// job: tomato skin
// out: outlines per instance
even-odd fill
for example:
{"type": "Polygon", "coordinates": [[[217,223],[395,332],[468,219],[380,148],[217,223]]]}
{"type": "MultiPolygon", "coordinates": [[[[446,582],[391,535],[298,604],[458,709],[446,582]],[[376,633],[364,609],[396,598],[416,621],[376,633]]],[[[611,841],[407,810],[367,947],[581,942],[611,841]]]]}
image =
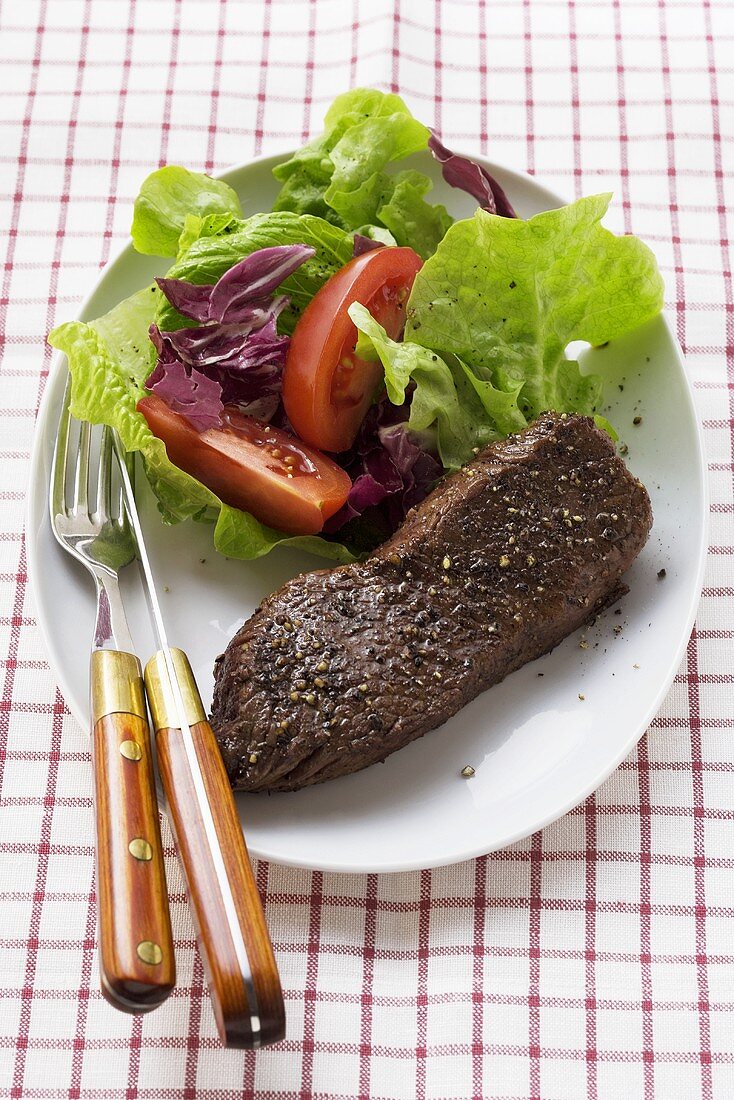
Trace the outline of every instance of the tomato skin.
{"type": "Polygon", "coordinates": [[[151,394],[138,401],[137,410],[144,415],[152,432],[165,443],[169,459],[177,466],[202,482],[226,503],[249,512],[263,523],[291,535],[320,533],[324,524],[345,502],[351,488],[351,480],[346,472],[325,456],[306,446],[290,434],[244,415],[236,406],[225,406],[222,426],[198,433],[182,415],[173,411],[157,396],[151,394]]]}
{"type": "Polygon", "coordinates": [[[283,401],[289,420],[300,437],[312,446],[334,453],[345,451],[351,446],[383,376],[382,365],[365,361],[353,355],[358,333],[346,310],[354,301],[363,304],[394,340],[401,337],[405,322],[405,304],[416,275],[422,265],[422,259],[410,248],[384,247],[357,256],[327,281],[307,306],[292,335],[283,376],[283,401]]]}

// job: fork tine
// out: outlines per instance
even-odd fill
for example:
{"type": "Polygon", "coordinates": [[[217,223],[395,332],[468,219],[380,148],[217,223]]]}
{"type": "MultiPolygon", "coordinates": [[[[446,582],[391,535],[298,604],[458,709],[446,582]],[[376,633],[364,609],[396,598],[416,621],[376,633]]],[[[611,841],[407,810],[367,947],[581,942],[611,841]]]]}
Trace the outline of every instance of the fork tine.
{"type": "MultiPolygon", "coordinates": [[[[118,461],[124,461],[133,490],[135,483],[135,473],[134,458],[132,454],[123,450],[118,436],[115,441],[117,445],[117,453],[118,461]]],[[[125,501],[124,488],[120,479],[119,500],[118,523],[121,529],[127,532],[131,531],[129,517],[125,501]]]]}
{"type": "MultiPolygon", "coordinates": [[[[99,582],[101,573],[116,574],[135,558],[135,542],[122,503],[119,512],[112,511],[112,503],[117,501],[117,486],[114,482],[114,465],[111,452],[118,446],[112,429],[99,430],[85,421],[77,421],[70,409],[70,386],[67,382],[62,402],[50,478],[49,494],[51,530],[58,543],[89,570],[99,582]]],[[[121,620],[115,633],[127,633],[127,626],[121,620]]]]}
{"type": "Polygon", "coordinates": [[[105,426],[102,433],[100,448],[95,517],[102,523],[109,521],[111,513],[112,479],[112,432],[110,428],[105,426]]]}
{"type": "Polygon", "coordinates": [[[91,427],[88,421],[80,421],[80,427],[79,442],[75,465],[73,514],[77,515],[81,512],[88,512],[88,487],[91,427]]]}
{"type": "Polygon", "coordinates": [[[124,492],[122,485],[121,485],[119,490],[118,505],[118,511],[117,522],[120,529],[125,531],[129,531],[130,527],[124,492]]]}
{"type": "Polygon", "coordinates": [[[117,523],[120,528],[124,528],[127,522],[127,513],[125,503],[124,492],[121,485],[118,490],[117,511],[117,523]]]}
{"type": "Polygon", "coordinates": [[[69,374],[63,396],[57,436],[54,448],[50,500],[52,516],[66,514],[66,472],[69,441],[69,433],[71,416],[69,408],[71,389],[71,377],[69,374]]]}

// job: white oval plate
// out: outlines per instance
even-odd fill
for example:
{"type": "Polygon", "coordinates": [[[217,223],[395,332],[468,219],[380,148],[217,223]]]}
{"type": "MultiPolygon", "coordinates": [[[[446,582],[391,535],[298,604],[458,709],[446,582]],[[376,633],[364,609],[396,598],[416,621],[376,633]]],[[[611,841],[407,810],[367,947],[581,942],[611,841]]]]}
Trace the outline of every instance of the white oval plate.
{"type": "MultiPolygon", "coordinates": [[[[573,635],[548,656],[525,667],[463,709],[449,723],[366,771],[292,794],[238,795],[240,814],[252,854],[286,864],[348,872],[398,871],[448,864],[501,848],[558,818],[588,796],[628,754],[655,715],[673,679],[690,633],[701,587],[706,550],[707,502],[703,446],[682,354],[662,316],[622,341],[581,356],[591,369],[604,369],[609,416],[629,445],[629,463],[652,496],[655,521],[650,541],[627,576],[630,590],[617,614],[609,610],[586,633],[588,648],[580,648],[580,634],[573,635]],[[466,763],[477,769],[471,781],[458,775],[466,763]],[[631,420],[639,413],[644,421],[634,428],[631,420]]],[[[325,565],[323,560],[282,548],[255,562],[228,561],[213,553],[210,528],[192,523],[165,529],[159,522],[146,484],[138,491],[145,530],[171,641],[187,650],[207,706],[211,698],[213,660],[265,595],[300,571],[325,565]]],[[[47,514],[48,475],[66,367],[60,355],[54,362],[39,415],[30,482],[28,534],[29,571],[52,666],[71,711],[80,723],[87,725],[88,660],[95,604],[90,578],[54,543],[47,514]]],[[[104,271],[79,315],[86,320],[101,314],[165,269],[164,262],[137,255],[129,244],[104,271]]],[[[246,214],[270,209],[276,190],[270,171],[280,156],[261,158],[222,175],[239,192],[246,214]]],[[[531,178],[489,164],[524,218],[564,201],[531,178]]],[[[142,660],[155,649],[144,603],[132,568],[124,579],[129,621],[142,660]]],[[[433,160],[426,153],[413,160],[436,181],[434,195],[459,218],[473,213],[473,201],[445,185],[433,160]]]]}

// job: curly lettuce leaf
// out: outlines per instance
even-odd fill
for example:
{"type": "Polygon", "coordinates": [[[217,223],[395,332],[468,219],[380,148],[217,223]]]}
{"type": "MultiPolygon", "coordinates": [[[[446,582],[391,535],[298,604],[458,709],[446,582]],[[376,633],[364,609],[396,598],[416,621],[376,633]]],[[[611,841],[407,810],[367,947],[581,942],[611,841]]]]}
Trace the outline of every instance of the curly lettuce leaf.
{"type": "Polygon", "coordinates": [[[391,177],[391,189],[377,212],[378,218],[391,232],[397,243],[411,246],[424,260],[433,254],[454,221],[442,204],[431,205],[423,198],[433,187],[427,176],[413,170],[408,170],[391,177]]]}
{"type": "Polygon", "coordinates": [[[663,305],[663,283],[652,251],[635,237],[617,237],[600,225],[611,195],[603,194],[582,199],[566,207],[539,214],[529,220],[509,219],[479,211],[472,218],[455,224],[416,277],[407,310],[406,338],[444,355],[457,355],[474,373],[473,389],[481,396],[480,382],[516,396],[523,417],[530,419],[549,409],[594,415],[601,401],[602,383],[600,377],[582,374],[577,362],[565,358],[565,348],[576,339],[596,346],[629,332],[658,313],[663,305]]]}
{"type": "Polygon", "coordinates": [[[135,201],[131,234],[134,247],[140,253],[167,257],[176,255],[180,237],[185,227],[187,216],[243,217],[239,200],[234,190],[226,183],[203,174],[191,172],[180,166],[166,166],[150,174],[143,183],[135,201]]]}
{"type": "Polygon", "coordinates": [[[406,108],[391,115],[381,115],[358,121],[347,129],[341,139],[331,150],[330,157],[334,168],[329,185],[324,196],[326,203],[341,216],[346,226],[374,221],[390,184],[389,177],[382,171],[386,166],[426,147],[428,136],[426,128],[409,114],[406,108]]]}
{"type": "Polygon", "coordinates": [[[230,233],[244,224],[243,220],[232,214],[211,214],[203,216],[188,213],[184,219],[183,228],[178,241],[176,255],[179,258],[186,253],[193,243],[201,237],[218,236],[230,233]]]}
{"type": "MultiPolygon", "coordinates": [[[[445,469],[456,469],[472,459],[475,450],[500,437],[503,433],[498,430],[472,386],[460,361],[454,356],[443,358],[431,350],[411,342],[397,342],[389,338],[382,327],[360,303],[354,303],[349,309],[350,316],[360,333],[367,338],[385,370],[385,384],[389,400],[396,405],[403,405],[409,384],[413,384],[408,426],[417,433],[435,427],[439,454],[445,469]]],[[[363,338],[358,345],[360,354],[366,349],[363,338]]]]}
{"type": "Polygon", "coordinates": [[[528,422],[518,406],[518,401],[522,386],[518,386],[514,390],[506,391],[497,388],[490,382],[479,378],[463,361],[461,366],[465,376],[479,399],[487,415],[496,428],[501,437],[524,430],[528,422]]]}
{"type": "Polygon", "coordinates": [[[423,197],[433,186],[427,176],[413,170],[391,175],[385,170],[392,164],[427,147],[430,131],[415,119],[400,97],[370,89],[355,89],[337,98],[327,113],[324,133],[274,169],[274,176],[283,184],[273,209],[316,215],[349,230],[357,230],[365,224],[381,224],[389,230],[399,245],[409,245],[425,257],[432,253],[452,220],[443,206],[430,206],[423,197]]]}
{"type": "Polygon", "coordinates": [[[366,238],[374,242],[378,245],[394,246],[398,243],[391,232],[382,226],[368,224],[359,227],[354,231],[355,247],[354,255],[358,255],[357,246],[357,240],[359,237],[366,238]]]}
{"type": "Polygon", "coordinates": [[[323,133],[274,169],[273,174],[283,185],[273,209],[313,214],[352,228],[373,220],[370,216],[361,217],[350,226],[338,212],[341,199],[378,174],[391,161],[428,146],[429,131],[414,119],[400,96],[385,94],[373,89],[354,89],[336,98],[325,116],[323,133]],[[336,196],[336,206],[329,201],[336,196]]]}
{"type": "MultiPolygon", "coordinates": [[[[257,214],[244,221],[218,229],[204,218],[201,227],[204,235],[191,239],[186,251],[180,255],[167,274],[167,278],[184,280],[197,285],[214,284],[227,271],[252,252],[268,247],[301,244],[314,248],[315,255],[302,264],[296,272],[284,281],[279,290],[290,298],[290,305],[279,317],[279,331],[291,334],[301,312],[328,278],[353,258],[353,235],[316,217],[283,211],[269,214],[257,214]]],[[[178,313],[161,295],[155,320],[162,330],[172,330],[192,323],[178,313]]],[[[190,222],[189,233],[195,227],[190,222]]]]}
{"type": "Polygon", "coordinates": [[[141,453],[150,485],[158,500],[163,521],[171,525],[186,519],[214,522],[214,544],[217,550],[231,558],[252,559],[266,554],[276,545],[289,545],[338,561],[350,561],[353,556],[344,545],[314,536],[287,537],[261,523],[252,515],[225,504],[199,481],[172,464],[168,458],[164,443],[152,434],[145,419],[136,409],[155,358],[153,347],[148,338],[148,328],[153,319],[158,293],[155,287],[148,287],[122,302],[106,315],[92,322],[70,322],[57,327],[49,336],[49,343],[66,354],[73,380],[71,412],[79,418],[117,428],[126,451],[141,453]]]}

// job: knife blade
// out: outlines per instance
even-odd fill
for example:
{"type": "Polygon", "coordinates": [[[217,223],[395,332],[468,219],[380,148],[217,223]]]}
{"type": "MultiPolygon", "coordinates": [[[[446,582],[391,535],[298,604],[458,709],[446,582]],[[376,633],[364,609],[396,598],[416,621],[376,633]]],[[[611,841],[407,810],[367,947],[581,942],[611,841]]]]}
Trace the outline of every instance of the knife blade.
{"type": "Polygon", "coordinates": [[[120,438],[114,439],[126,508],[136,543],[144,590],[159,650],[146,665],[145,680],[155,731],[159,768],[187,884],[210,993],[221,1038],[225,1046],[255,1048],[281,1039],[285,1028],[284,1005],[278,972],[232,791],[187,658],[181,650],[170,647],[137,505],[120,438]]]}

